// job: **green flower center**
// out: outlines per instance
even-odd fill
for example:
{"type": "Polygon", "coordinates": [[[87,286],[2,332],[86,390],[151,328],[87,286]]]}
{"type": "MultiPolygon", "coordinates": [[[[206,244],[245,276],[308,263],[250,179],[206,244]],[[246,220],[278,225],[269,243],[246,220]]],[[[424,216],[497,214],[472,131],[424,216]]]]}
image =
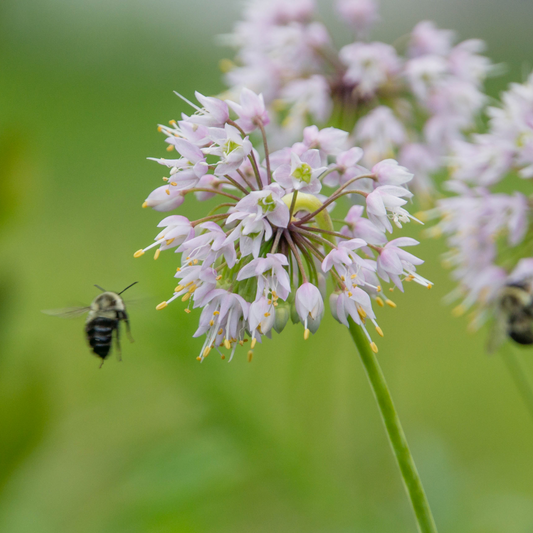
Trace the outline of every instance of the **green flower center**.
{"type": "Polygon", "coordinates": [[[276,205],[272,197],[272,194],[268,194],[270,195],[264,197],[260,199],[258,203],[262,208],[264,213],[267,213],[272,211],[275,209],[276,205]]]}
{"type": "Polygon", "coordinates": [[[311,180],[312,174],[312,170],[310,166],[306,163],[302,163],[299,167],[296,168],[292,174],[293,177],[298,180],[309,184],[311,180]]]}
{"type": "Polygon", "coordinates": [[[230,140],[226,143],[225,148],[225,154],[228,155],[235,150],[241,146],[233,140],[230,140]]]}

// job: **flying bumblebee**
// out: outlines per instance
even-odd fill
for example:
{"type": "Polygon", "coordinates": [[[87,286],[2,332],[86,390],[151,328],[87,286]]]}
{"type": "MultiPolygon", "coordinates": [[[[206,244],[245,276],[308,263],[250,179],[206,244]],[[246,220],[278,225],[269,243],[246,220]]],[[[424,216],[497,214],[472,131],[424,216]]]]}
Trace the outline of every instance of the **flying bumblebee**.
{"type": "Polygon", "coordinates": [[[499,294],[496,306],[496,323],[489,344],[489,351],[494,352],[507,336],[517,343],[524,345],[533,345],[533,279],[506,284],[499,294]]]}
{"type": "Polygon", "coordinates": [[[127,314],[124,301],[120,295],[138,282],[134,282],[119,293],[107,291],[101,287],[94,285],[103,292],[95,298],[90,306],[42,311],[47,314],[68,318],[76,317],[88,312],[85,328],[87,340],[94,354],[102,360],[100,368],[110,353],[114,335],[117,351],[118,359],[121,360],[120,336],[120,322],[124,320],[129,341],[134,342],[131,336],[129,318],[127,314]]]}

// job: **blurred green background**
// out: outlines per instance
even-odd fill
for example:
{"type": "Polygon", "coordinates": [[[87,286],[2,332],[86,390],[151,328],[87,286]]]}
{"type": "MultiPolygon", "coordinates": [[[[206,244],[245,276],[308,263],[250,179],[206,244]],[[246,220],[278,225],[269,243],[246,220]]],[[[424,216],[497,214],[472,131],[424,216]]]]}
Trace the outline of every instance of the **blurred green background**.
{"type": "MultiPolygon", "coordinates": [[[[162,214],[140,208],[143,200],[160,183],[161,171],[146,156],[164,156],[164,143],[155,129],[185,109],[172,92],[216,94],[222,87],[216,64],[230,52],[213,45],[214,34],[228,32],[239,13],[239,2],[107,0],[0,0],[0,531],[8,533],[329,532],[414,532],[415,527],[370,389],[347,332],[328,316],[316,336],[304,343],[301,327],[292,327],[257,349],[250,365],[240,353],[230,365],[213,356],[201,366],[195,359],[203,341],[192,338],[199,314],[185,315],[178,304],[158,313],[153,307],[173,290],[176,256],[164,253],[156,263],[148,255],[135,261],[131,253],[152,241],[162,214]],[[100,371],[83,340],[83,320],[63,321],[41,314],[39,310],[90,302],[97,293],[94,283],[116,290],[139,280],[128,296],[146,298],[130,309],[135,344],[123,343],[123,364],[111,359],[100,371]]],[[[533,533],[533,424],[499,357],[484,354],[486,330],[470,337],[464,319],[454,319],[440,300],[453,287],[439,263],[443,242],[423,242],[418,254],[427,260],[420,273],[436,282],[431,293],[416,285],[395,298],[399,308],[382,310],[378,317],[385,333],[379,355],[442,533],[533,533]]],[[[382,23],[375,36],[393,42],[422,18],[458,30],[460,36],[485,38],[493,61],[507,63],[507,73],[487,85],[494,96],[511,80],[521,81],[530,68],[532,4],[528,1],[382,1],[382,23]]],[[[520,356],[533,374],[532,353],[522,350],[520,356]]],[[[189,201],[182,213],[193,216],[200,207],[189,201]]]]}

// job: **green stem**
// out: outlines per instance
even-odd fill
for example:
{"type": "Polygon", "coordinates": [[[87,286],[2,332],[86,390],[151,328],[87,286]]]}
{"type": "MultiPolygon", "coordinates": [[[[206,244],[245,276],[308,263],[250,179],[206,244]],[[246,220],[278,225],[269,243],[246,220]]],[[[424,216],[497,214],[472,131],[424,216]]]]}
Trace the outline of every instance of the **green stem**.
{"type": "Polygon", "coordinates": [[[349,330],[358,350],[379,408],[392,449],[397,461],[416,519],[418,527],[420,533],[437,533],[437,529],[430,509],[428,501],[413,459],[389,390],[375,354],[371,349],[367,339],[363,333],[361,327],[355,324],[352,319],[349,320],[350,325],[349,330]]]}
{"type": "Polygon", "coordinates": [[[525,370],[519,360],[517,355],[513,351],[511,347],[507,346],[505,350],[502,350],[502,357],[512,378],[522,397],[532,417],[533,417],[533,390],[530,381],[527,379],[525,370]]]}

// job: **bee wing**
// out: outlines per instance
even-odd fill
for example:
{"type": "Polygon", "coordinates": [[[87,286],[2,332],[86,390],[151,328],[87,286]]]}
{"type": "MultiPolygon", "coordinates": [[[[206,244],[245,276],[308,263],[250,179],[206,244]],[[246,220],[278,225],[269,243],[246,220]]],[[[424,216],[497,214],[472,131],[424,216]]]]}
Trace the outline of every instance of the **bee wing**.
{"type": "Polygon", "coordinates": [[[86,313],[90,310],[89,306],[84,307],[80,306],[76,307],[71,307],[55,309],[47,310],[42,310],[43,313],[48,315],[61,317],[62,318],[76,318],[86,313]]]}

